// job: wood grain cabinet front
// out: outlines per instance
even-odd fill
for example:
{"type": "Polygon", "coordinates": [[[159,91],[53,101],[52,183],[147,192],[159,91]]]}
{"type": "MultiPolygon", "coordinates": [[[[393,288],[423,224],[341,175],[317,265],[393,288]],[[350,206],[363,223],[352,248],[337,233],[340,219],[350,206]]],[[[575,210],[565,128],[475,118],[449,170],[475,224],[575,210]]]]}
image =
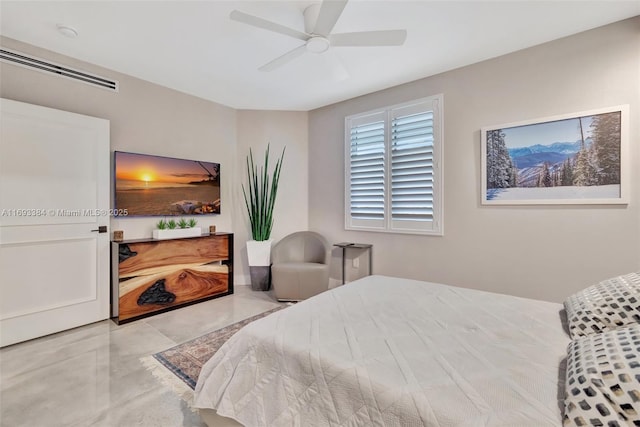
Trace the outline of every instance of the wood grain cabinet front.
{"type": "Polygon", "coordinates": [[[198,302],[233,293],[233,233],[218,233],[198,237],[167,240],[153,240],[149,239],[118,242],[112,242],[112,318],[119,324],[198,302]]]}

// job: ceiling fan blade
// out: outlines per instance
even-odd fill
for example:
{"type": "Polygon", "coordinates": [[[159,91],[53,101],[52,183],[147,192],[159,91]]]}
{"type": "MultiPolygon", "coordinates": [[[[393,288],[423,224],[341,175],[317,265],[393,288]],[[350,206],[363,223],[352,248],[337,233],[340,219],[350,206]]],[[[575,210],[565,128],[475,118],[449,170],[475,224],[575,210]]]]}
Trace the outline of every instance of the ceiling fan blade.
{"type": "Polygon", "coordinates": [[[317,35],[328,36],[338,20],[346,5],[348,0],[324,0],[321,5],[320,9],[313,33],[317,35]]]}
{"type": "Polygon", "coordinates": [[[330,74],[334,81],[343,81],[349,79],[350,75],[343,62],[333,50],[329,49],[328,51],[323,54],[327,60],[328,65],[330,68],[330,74]]]}
{"type": "Polygon", "coordinates": [[[259,70],[267,72],[275,69],[291,61],[301,55],[306,51],[306,45],[303,44],[266,64],[260,67],[259,70]]]}
{"type": "Polygon", "coordinates": [[[292,37],[305,41],[309,39],[309,35],[294,29],[251,15],[237,10],[233,10],[230,15],[230,19],[240,22],[260,28],[292,37]]]}
{"type": "Polygon", "coordinates": [[[407,35],[407,30],[384,30],[380,31],[359,32],[334,34],[329,37],[332,46],[397,46],[401,45],[405,42],[407,35]]]}

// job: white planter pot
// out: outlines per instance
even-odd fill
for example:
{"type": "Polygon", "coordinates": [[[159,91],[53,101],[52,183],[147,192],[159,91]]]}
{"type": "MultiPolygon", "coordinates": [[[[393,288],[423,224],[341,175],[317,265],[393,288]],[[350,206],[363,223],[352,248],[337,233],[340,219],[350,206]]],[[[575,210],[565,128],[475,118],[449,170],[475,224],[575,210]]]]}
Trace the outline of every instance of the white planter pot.
{"type": "Polygon", "coordinates": [[[270,287],[270,255],[272,240],[260,241],[250,240],[252,241],[247,241],[247,247],[248,261],[250,268],[252,290],[257,291],[268,291],[270,287]]]}
{"type": "Polygon", "coordinates": [[[256,241],[252,240],[247,242],[247,248],[248,260],[249,266],[270,266],[270,253],[272,242],[272,240],[260,241],[256,241]]]}
{"type": "Polygon", "coordinates": [[[193,228],[175,229],[157,229],[153,230],[153,238],[158,240],[171,239],[183,238],[188,237],[194,237],[201,236],[202,232],[200,227],[191,227],[193,228]]]}

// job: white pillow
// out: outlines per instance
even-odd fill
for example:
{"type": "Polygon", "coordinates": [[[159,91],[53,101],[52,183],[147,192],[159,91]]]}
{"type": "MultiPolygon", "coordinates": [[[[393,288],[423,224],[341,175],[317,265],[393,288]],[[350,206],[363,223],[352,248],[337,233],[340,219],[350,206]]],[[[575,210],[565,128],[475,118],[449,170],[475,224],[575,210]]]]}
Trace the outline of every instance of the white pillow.
{"type": "Polygon", "coordinates": [[[640,275],[636,272],[602,281],[567,298],[564,303],[571,337],[575,338],[613,329],[622,326],[636,323],[640,323],[640,275]]]}
{"type": "Polygon", "coordinates": [[[640,426],[640,325],[635,324],[627,327],[588,336],[572,341],[568,347],[565,389],[565,409],[563,423],[564,427],[592,426],[622,427],[627,426],[640,426]]]}

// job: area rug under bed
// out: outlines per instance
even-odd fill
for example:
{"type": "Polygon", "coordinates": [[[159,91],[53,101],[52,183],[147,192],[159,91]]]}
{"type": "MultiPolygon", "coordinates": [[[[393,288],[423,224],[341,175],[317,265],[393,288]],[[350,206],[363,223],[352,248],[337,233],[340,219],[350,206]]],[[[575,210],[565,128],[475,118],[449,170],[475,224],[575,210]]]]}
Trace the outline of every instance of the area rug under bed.
{"type": "Polygon", "coordinates": [[[243,327],[256,320],[287,307],[287,305],[283,305],[243,320],[155,354],[142,358],[141,362],[160,380],[187,401],[191,400],[191,393],[195,388],[201,368],[230,337],[243,327]]]}

